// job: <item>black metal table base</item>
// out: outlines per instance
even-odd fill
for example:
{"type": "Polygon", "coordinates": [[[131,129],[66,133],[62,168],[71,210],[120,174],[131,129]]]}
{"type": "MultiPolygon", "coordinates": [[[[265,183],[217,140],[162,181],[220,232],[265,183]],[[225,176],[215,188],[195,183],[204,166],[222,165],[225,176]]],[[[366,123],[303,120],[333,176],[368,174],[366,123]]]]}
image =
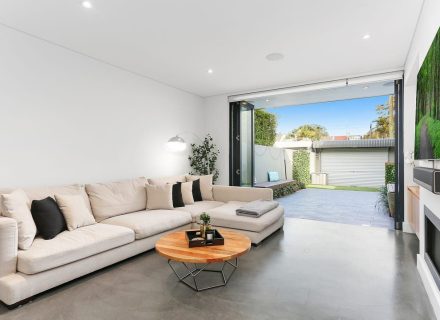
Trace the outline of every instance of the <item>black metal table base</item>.
{"type": "Polygon", "coordinates": [[[180,262],[176,262],[169,259],[168,263],[170,267],[179,280],[179,281],[183,283],[192,289],[198,292],[210,289],[221,287],[226,285],[232,276],[235,271],[238,267],[238,258],[235,258],[235,263],[228,261],[224,261],[220,269],[218,270],[207,269],[208,266],[213,265],[210,263],[198,266],[195,263],[193,268],[190,267],[188,263],[180,262]],[[197,278],[203,272],[220,273],[222,281],[219,284],[201,287],[199,282],[197,278]],[[187,273],[183,275],[179,274],[176,269],[172,264],[182,264],[186,269],[187,273]],[[233,267],[231,271],[228,276],[225,273],[225,266],[229,265],[233,267]]]}

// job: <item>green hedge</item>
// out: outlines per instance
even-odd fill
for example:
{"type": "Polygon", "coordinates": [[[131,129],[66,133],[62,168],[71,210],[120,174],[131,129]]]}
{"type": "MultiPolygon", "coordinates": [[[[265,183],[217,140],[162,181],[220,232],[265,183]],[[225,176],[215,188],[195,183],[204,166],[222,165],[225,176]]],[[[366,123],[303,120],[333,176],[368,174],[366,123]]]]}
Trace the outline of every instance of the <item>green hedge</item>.
{"type": "Polygon", "coordinates": [[[271,146],[275,143],[276,139],[277,120],[275,115],[271,113],[265,111],[261,109],[257,109],[255,112],[255,144],[260,145],[267,146],[271,146]]]}
{"type": "Polygon", "coordinates": [[[390,183],[394,183],[396,182],[396,178],[395,163],[393,163],[387,162],[389,163],[385,163],[385,185],[389,184],[390,183]]]}
{"type": "Polygon", "coordinates": [[[293,179],[300,183],[304,185],[310,184],[311,182],[310,171],[310,155],[309,151],[303,150],[299,150],[293,153],[293,179]]]}
{"type": "Polygon", "coordinates": [[[301,189],[304,189],[305,187],[304,185],[298,182],[294,181],[287,185],[277,189],[273,190],[273,195],[274,199],[282,197],[288,195],[292,194],[301,189]]]}

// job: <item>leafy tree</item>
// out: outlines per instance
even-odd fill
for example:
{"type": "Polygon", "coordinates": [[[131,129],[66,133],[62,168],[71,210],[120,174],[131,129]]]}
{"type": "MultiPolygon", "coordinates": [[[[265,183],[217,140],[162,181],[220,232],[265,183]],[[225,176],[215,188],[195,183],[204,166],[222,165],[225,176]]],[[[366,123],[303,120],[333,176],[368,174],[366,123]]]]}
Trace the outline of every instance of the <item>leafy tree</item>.
{"type": "Polygon", "coordinates": [[[276,136],[277,120],[276,115],[268,112],[262,109],[255,109],[255,144],[266,146],[273,146],[276,140],[276,136]]]}
{"type": "Polygon", "coordinates": [[[206,175],[213,174],[213,180],[214,182],[218,179],[219,171],[216,167],[216,163],[218,158],[219,150],[213,142],[213,138],[208,133],[200,145],[191,144],[191,154],[188,158],[190,162],[190,165],[193,170],[190,174],[194,175],[206,175]]]}
{"type": "Polygon", "coordinates": [[[293,138],[299,140],[305,139],[309,139],[313,141],[321,140],[324,137],[328,136],[328,134],[326,128],[320,125],[316,124],[304,124],[290,132],[287,137],[289,138],[293,138]]]}
{"type": "Polygon", "coordinates": [[[376,125],[373,126],[365,136],[364,138],[374,139],[383,138],[389,138],[394,137],[394,108],[395,100],[394,96],[390,96],[386,104],[376,106],[376,113],[378,114],[378,118],[372,122],[376,125]]]}

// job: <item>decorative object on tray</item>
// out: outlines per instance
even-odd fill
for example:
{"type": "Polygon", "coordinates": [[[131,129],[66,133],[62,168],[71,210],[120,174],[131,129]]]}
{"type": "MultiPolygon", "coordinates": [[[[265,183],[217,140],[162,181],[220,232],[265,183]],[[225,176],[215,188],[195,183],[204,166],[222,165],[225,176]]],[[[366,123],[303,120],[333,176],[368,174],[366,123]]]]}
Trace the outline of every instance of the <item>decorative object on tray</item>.
{"type": "Polygon", "coordinates": [[[202,238],[206,238],[206,231],[211,229],[210,221],[211,221],[210,215],[205,212],[203,212],[200,216],[200,233],[202,238]]]}
{"type": "Polygon", "coordinates": [[[207,230],[206,237],[201,237],[200,232],[201,231],[195,230],[191,230],[185,231],[185,234],[189,248],[198,247],[211,246],[224,245],[224,238],[220,233],[219,231],[215,229],[207,230]]]}

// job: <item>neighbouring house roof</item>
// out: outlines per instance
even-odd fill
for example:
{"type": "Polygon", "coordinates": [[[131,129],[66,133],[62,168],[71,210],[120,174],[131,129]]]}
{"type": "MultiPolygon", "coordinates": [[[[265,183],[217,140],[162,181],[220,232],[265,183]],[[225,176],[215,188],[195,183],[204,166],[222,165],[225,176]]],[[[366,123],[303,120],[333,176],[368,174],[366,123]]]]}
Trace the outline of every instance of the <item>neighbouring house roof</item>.
{"type": "Polygon", "coordinates": [[[395,147],[395,139],[390,138],[388,139],[372,139],[350,140],[338,140],[340,141],[335,140],[331,141],[332,140],[326,141],[313,141],[313,149],[336,148],[378,148],[395,147]]]}

